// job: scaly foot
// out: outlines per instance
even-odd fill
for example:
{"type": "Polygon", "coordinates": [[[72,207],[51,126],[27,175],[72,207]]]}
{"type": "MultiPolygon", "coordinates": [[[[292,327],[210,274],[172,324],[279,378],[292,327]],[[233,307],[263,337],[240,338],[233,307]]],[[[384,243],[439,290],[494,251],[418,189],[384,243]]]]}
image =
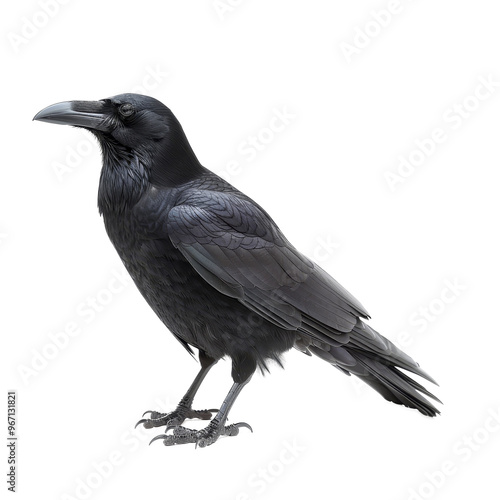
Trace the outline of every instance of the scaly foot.
{"type": "Polygon", "coordinates": [[[212,418],[212,414],[217,412],[217,409],[203,410],[195,410],[179,405],[175,410],[169,413],[161,413],[154,411],[147,411],[143,414],[143,418],[148,413],[150,413],[150,418],[142,419],[138,421],[135,427],[141,424],[146,428],[160,427],[164,425],[171,426],[179,426],[187,419],[197,418],[203,420],[209,420],[212,418]]]}
{"type": "Polygon", "coordinates": [[[242,422],[226,426],[222,424],[214,418],[206,428],[199,430],[195,430],[186,428],[179,425],[168,425],[166,431],[173,430],[172,435],[165,434],[157,436],[149,443],[162,439],[165,446],[170,446],[180,444],[195,443],[197,447],[206,447],[216,442],[220,436],[235,436],[239,434],[239,429],[243,427],[247,428],[253,432],[251,426],[246,423],[242,422]]]}

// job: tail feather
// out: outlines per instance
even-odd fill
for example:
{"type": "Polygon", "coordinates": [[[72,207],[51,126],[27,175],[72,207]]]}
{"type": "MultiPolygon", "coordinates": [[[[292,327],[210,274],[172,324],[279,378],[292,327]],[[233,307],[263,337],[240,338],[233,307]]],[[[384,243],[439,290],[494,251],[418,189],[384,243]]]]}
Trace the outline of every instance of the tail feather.
{"type": "Polygon", "coordinates": [[[434,384],[438,385],[436,381],[429,375],[409,356],[392,343],[391,341],[381,335],[368,325],[360,320],[351,333],[349,346],[357,347],[368,354],[377,355],[379,360],[393,366],[397,366],[420,376],[434,384]]]}
{"type": "Polygon", "coordinates": [[[392,402],[416,409],[423,414],[427,416],[435,416],[440,413],[438,409],[419,393],[419,391],[438,401],[438,399],[416,382],[398,370],[397,368],[388,366],[359,352],[352,350],[351,353],[359,362],[359,366],[350,371],[355,374],[362,380],[376,390],[386,399],[392,402]],[[361,371],[359,368],[365,368],[361,371]]]}
{"type": "Polygon", "coordinates": [[[433,378],[423,371],[415,361],[392,343],[369,326],[359,320],[349,335],[349,341],[340,345],[323,334],[313,337],[300,337],[300,351],[314,354],[330,363],[348,375],[354,374],[382,395],[386,400],[415,409],[427,416],[434,416],[440,413],[438,409],[424,397],[424,395],[440,403],[442,402],[423,386],[404,373],[400,369],[416,374],[437,385],[433,378]]]}
{"type": "Polygon", "coordinates": [[[435,401],[443,405],[442,401],[429,391],[423,386],[395,367],[391,368],[398,376],[402,378],[415,389],[420,392],[421,392],[435,401]]]}

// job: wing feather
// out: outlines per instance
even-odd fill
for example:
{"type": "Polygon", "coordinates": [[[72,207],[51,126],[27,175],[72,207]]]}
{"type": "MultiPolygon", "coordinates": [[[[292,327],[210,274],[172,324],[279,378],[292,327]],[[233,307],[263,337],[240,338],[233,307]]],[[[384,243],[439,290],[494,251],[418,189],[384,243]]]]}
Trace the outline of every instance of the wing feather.
{"type": "Polygon", "coordinates": [[[322,269],[299,252],[288,242],[268,215],[257,205],[246,199],[231,193],[203,191],[194,193],[169,211],[167,222],[168,234],[172,242],[205,280],[220,292],[238,299],[250,309],[280,327],[293,330],[300,329],[319,339],[326,336],[340,346],[349,340],[347,334],[357,324],[359,316],[368,317],[368,313],[356,299],[322,269]]]}

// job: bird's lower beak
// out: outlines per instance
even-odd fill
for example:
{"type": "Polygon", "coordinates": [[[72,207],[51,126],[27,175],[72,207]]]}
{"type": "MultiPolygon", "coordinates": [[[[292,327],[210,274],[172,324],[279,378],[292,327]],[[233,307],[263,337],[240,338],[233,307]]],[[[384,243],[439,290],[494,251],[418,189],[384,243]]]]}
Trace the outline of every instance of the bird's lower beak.
{"type": "Polygon", "coordinates": [[[51,105],[43,109],[34,116],[33,120],[45,121],[50,123],[70,125],[104,131],[109,131],[110,127],[109,116],[105,112],[105,102],[101,101],[68,101],[51,105]]]}

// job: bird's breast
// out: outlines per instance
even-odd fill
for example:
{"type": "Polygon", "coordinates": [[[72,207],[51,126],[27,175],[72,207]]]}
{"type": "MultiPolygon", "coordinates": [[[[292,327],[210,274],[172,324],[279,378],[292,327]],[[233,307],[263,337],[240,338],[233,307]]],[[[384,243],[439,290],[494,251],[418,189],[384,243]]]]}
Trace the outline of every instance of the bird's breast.
{"type": "Polygon", "coordinates": [[[156,228],[161,224],[152,217],[148,220],[130,212],[126,212],[119,214],[110,214],[104,215],[105,226],[109,237],[130,275],[141,292],[158,314],[160,308],[164,310],[169,307],[179,308],[188,296],[199,294],[206,287],[206,283],[192,267],[180,252],[175,248],[167,234],[158,235],[156,228]]]}

